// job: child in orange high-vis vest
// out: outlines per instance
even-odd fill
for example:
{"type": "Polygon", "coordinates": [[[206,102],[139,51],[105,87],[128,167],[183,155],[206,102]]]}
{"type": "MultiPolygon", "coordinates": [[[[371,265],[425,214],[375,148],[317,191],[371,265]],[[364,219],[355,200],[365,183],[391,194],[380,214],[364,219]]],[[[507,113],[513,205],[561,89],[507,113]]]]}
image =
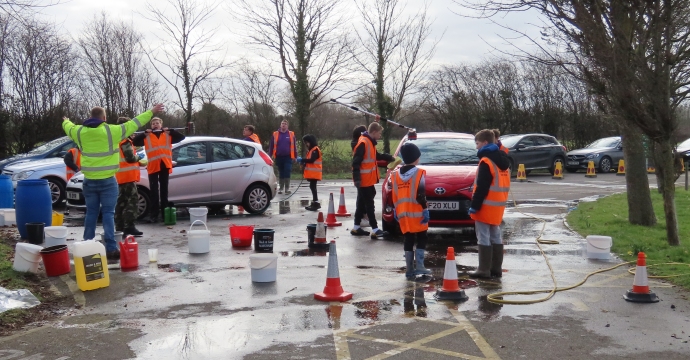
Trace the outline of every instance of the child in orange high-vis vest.
{"type": "Polygon", "coordinates": [[[480,159],[477,169],[471,204],[469,211],[470,217],[475,220],[475,230],[478,241],[478,251],[479,265],[475,272],[470,273],[470,277],[481,278],[502,277],[503,248],[500,225],[503,217],[504,211],[510,188],[510,174],[508,170],[510,163],[506,153],[500,150],[496,142],[493,130],[484,129],[477,133],[475,137],[475,143],[478,151],[477,155],[480,159]]]}
{"type": "Polygon", "coordinates": [[[308,134],[302,138],[306,149],[308,150],[306,158],[297,157],[297,161],[304,166],[304,171],[303,173],[304,179],[308,180],[310,189],[312,193],[313,199],[310,205],[304,208],[307,210],[312,211],[316,211],[321,208],[318,198],[317,189],[317,181],[322,181],[322,154],[314,135],[308,134]]]}
{"type": "Polygon", "coordinates": [[[425,249],[427,241],[427,233],[430,217],[425,192],[425,171],[416,167],[421,155],[419,148],[413,143],[408,141],[401,147],[400,152],[404,165],[398,170],[391,174],[390,188],[395,209],[394,215],[399,224],[404,237],[404,247],[406,263],[406,278],[412,281],[416,275],[427,275],[432,272],[424,267],[425,249]],[[416,250],[413,249],[416,240],[417,246],[416,250]]]}

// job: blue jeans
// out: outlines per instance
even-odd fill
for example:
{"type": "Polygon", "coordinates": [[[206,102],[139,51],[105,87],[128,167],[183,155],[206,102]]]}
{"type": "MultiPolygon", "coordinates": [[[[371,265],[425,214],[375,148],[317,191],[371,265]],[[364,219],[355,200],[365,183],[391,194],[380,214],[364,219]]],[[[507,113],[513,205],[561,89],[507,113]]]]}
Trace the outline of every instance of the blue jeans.
{"type": "Polygon", "coordinates": [[[293,162],[291,156],[277,156],[275,159],[276,166],[278,167],[279,173],[279,179],[289,179],[291,175],[292,166],[293,162]]]}
{"type": "Polygon", "coordinates": [[[493,244],[499,245],[502,244],[501,234],[501,230],[500,226],[496,225],[492,225],[478,221],[475,221],[475,230],[478,241],[478,245],[489,246],[493,244]]]}
{"type": "Polygon", "coordinates": [[[105,244],[107,252],[112,252],[118,250],[118,245],[114,238],[115,227],[114,220],[114,216],[118,193],[118,184],[114,176],[109,178],[97,180],[85,179],[83,185],[83,194],[85,198],[86,208],[86,215],[84,225],[84,240],[90,240],[95,238],[95,233],[99,212],[102,212],[103,217],[102,222],[104,233],[105,244]]]}

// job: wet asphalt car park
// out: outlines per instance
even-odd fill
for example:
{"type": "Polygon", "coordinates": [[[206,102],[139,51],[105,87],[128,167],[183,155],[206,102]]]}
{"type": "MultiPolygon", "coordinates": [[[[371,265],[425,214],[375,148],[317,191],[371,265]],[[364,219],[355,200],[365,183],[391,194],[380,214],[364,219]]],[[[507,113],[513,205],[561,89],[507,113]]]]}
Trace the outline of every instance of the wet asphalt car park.
{"type": "MultiPolygon", "coordinates": [[[[426,282],[405,281],[402,238],[377,240],[349,235],[352,218],[339,218],[343,226],[328,229],[327,239],[336,241],[341,282],[345,290],[354,293],[352,301],[328,303],[313,300],[313,293],[324,290],[328,252],[308,250],[306,224],[314,223],[317,215],[304,209],[311,195],[305,186],[287,201],[280,201],[287,195],[278,195],[267,214],[255,216],[239,214],[237,209],[209,216],[208,227],[212,232],[210,254],[188,255],[186,234],[190,222],[181,212],[176,226],[139,225],[145,236],[138,239],[140,266],[134,271],[110,270],[111,286],[83,293],[77,289],[73,274],[51,279],[56,291],[72,298],[75,305],[55,320],[0,339],[0,359],[390,359],[655,359],[687,359],[690,352],[690,309],[686,291],[650,278],[650,287],[662,300],[656,304],[626,303],[621,296],[632,287],[632,277],[624,267],[593,277],[582,287],[556,294],[550,301],[531,305],[498,305],[487,301],[486,296],[494,292],[551,288],[553,281],[535,242],[543,223],[529,216],[534,215],[547,222],[543,238],[558,240],[558,245],[542,245],[555,271],[559,287],[575,283],[592,271],[615,265],[621,260],[586,260],[583,251],[584,240],[568,228],[563,216],[581,202],[625,190],[625,178],[606,173],[590,180],[579,174],[567,174],[564,180],[552,180],[550,175],[531,174],[529,183],[512,183],[512,195],[518,207],[508,206],[503,228],[506,253],[502,280],[468,281],[465,273],[478,265],[472,230],[432,228],[426,266],[433,269],[433,278],[426,282]],[[254,225],[275,230],[274,253],[279,255],[276,283],[251,283],[249,257],[253,250],[231,248],[228,224],[254,225]],[[455,246],[458,277],[470,300],[460,303],[436,301],[433,295],[442,283],[447,246],[455,246]],[[147,263],[147,248],[158,248],[158,263],[147,263]]],[[[355,191],[348,180],[320,183],[319,192],[325,206],[330,192],[337,198],[341,186],[345,187],[347,209],[354,213],[355,191]]],[[[69,238],[79,238],[83,230],[74,219],[69,238]]],[[[380,199],[376,204],[380,214],[380,199]]]]}

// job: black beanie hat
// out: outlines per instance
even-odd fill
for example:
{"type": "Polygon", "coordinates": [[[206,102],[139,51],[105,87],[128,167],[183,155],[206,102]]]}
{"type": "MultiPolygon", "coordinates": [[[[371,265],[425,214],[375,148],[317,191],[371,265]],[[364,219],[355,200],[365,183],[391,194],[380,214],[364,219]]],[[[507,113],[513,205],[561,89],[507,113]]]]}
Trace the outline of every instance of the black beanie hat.
{"type": "Polygon", "coordinates": [[[415,162],[422,155],[419,149],[414,143],[408,142],[401,147],[400,152],[402,159],[405,164],[411,164],[415,162]]]}

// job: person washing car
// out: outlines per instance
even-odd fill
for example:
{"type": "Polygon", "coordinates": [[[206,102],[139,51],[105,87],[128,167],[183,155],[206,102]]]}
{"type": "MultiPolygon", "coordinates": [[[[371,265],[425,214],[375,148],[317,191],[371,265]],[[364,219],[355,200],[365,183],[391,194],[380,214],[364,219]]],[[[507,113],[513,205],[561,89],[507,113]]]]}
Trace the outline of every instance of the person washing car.
{"type": "Polygon", "coordinates": [[[424,267],[425,249],[427,241],[427,234],[430,217],[425,192],[425,170],[417,168],[421,154],[419,149],[413,142],[407,142],[399,149],[404,165],[398,170],[391,174],[391,182],[392,198],[395,209],[394,215],[404,236],[404,247],[406,263],[406,276],[407,280],[413,280],[416,275],[428,275],[432,272],[424,267]],[[415,241],[417,245],[416,251],[414,247],[415,241]]]}
{"type": "Polygon", "coordinates": [[[107,259],[116,260],[121,257],[114,236],[115,229],[114,216],[118,193],[118,184],[115,176],[119,169],[119,150],[113,146],[131,135],[140,127],[148,123],[156,112],[164,111],[164,104],[156,104],[152,109],[139,115],[133,119],[120,125],[114,125],[106,124],[106,113],[103,107],[94,107],[91,111],[91,117],[81,125],[76,125],[67,118],[63,118],[62,128],[81,150],[81,171],[84,175],[83,190],[86,206],[86,215],[84,223],[84,240],[91,240],[95,238],[95,232],[99,211],[104,216],[102,220],[107,259]]]}
{"type": "Polygon", "coordinates": [[[63,159],[66,166],[66,180],[69,181],[76,173],[80,171],[81,161],[81,153],[77,147],[69,149],[63,159]]]}
{"type": "Polygon", "coordinates": [[[168,127],[163,128],[163,120],[159,118],[155,118],[151,120],[151,129],[147,129],[144,133],[136,135],[132,142],[134,146],[145,147],[148,162],[147,169],[149,179],[151,199],[151,209],[147,222],[154,223],[158,221],[158,214],[160,210],[161,219],[164,219],[164,210],[168,205],[168,192],[169,174],[173,172],[172,157],[172,144],[182,141],[186,136],[168,127]]]}
{"type": "Polygon", "coordinates": [[[368,132],[363,132],[359,139],[353,151],[352,169],[353,179],[354,183],[358,190],[357,202],[354,220],[354,224],[351,234],[357,236],[362,236],[371,235],[371,239],[375,239],[387,236],[387,233],[377,227],[375,215],[375,203],[374,201],[376,193],[375,186],[379,181],[379,173],[377,165],[377,160],[384,160],[390,162],[396,161],[391,155],[378,153],[376,149],[377,140],[381,138],[383,129],[379,123],[373,122],[368,126],[368,132]],[[362,217],[365,213],[368,215],[370,226],[373,228],[371,234],[361,229],[360,225],[362,217]]]}
{"type": "Polygon", "coordinates": [[[296,161],[297,150],[294,132],[288,130],[289,123],[287,119],[282,119],[279,130],[275,131],[269,142],[269,152],[275,161],[279,171],[279,194],[290,194],[290,179],[292,168],[292,163],[296,161]]]}
{"type": "Polygon", "coordinates": [[[317,181],[322,181],[322,154],[317,142],[315,135],[308,134],[302,138],[304,145],[308,150],[306,158],[297,157],[297,162],[304,165],[304,171],[303,175],[304,179],[308,180],[310,189],[312,193],[313,199],[310,205],[304,208],[307,210],[312,211],[316,211],[321,208],[318,197],[317,190],[317,181]]]}
{"type": "Polygon", "coordinates": [[[479,278],[502,277],[503,247],[500,228],[510,188],[510,174],[508,170],[510,162],[505,153],[496,145],[493,131],[485,129],[478,132],[475,136],[475,143],[478,150],[477,156],[480,158],[469,212],[471,218],[475,220],[475,229],[478,241],[478,251],[479,264],[476,271],[470,273],[470,277],[479,278]]]}
{"type": "MultiPolygon", "coordinates": [[[[142,236],[144,234],[136,228],[134,223],[138,215],[138,200],[139,196],[136,184],[140,179],[140,166],[138,157],[130,136],[126,138],[119,143],[120,158],[119,170],[116,174],[116,178],[118,185],[118,194],[115,212],[115,227],[116,231],[122,231],[124,235],[142,236]]],[[[131,119],[121,116],[118,120],[118,124],[123,124],[131,119]]]]}
{"type": "Polygon", "coordinates": [[[495,140],[495,144],[498,146],[499,150],[500,150],[507,154],[509,153],[509,149],[503,145],[499,138],[500,138],[500,130],[496,129],[492,129],[491,131],[493,132],[495,140]]]}
{"type": "MultiPolygon", "coordinates": [[[[353,130],[352,138],[351,143],[351,148],[353,152],[361,136],[361,134],[367,131],[367,127],[364,125],[357,125],[353,130]]],[[[371,227],[368,220],[368,216],[365,212],[360,223],[360,227],[371,227]]],[[[356,203],[360,202],[359,201],[359,193],[358,191],[357,199],[356,203]]],[[[362,235],[369,235],[367,233],[362,235]]]]}

